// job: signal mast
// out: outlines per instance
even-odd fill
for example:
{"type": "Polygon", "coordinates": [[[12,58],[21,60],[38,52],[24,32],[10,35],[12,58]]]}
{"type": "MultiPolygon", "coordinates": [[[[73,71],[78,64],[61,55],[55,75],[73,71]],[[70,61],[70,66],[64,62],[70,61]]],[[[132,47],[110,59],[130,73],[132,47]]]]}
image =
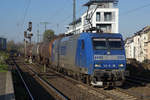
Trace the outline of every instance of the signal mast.
{"type": "MultiPolygon", "coordinates": [[[[28,27],[26,31],[24,31],[24,52],[25,52],[25,59],[27,57],[27,43],[28,43],[28,40],[27,39],[29,39],[29,45],[31,45],[31,39],[33,35],[33,33],[32,33],[32,22],[30,22],[28,23],[28,27]]],[[[30,53],[30,60],[29,61],[32,63],[32,60],[31,60],[31,53],[30,53]]],[[[30,52],[32,52],[30,51],[30,52]]],[[[30,48],[31,49],[31,48],[30,48]]]]}

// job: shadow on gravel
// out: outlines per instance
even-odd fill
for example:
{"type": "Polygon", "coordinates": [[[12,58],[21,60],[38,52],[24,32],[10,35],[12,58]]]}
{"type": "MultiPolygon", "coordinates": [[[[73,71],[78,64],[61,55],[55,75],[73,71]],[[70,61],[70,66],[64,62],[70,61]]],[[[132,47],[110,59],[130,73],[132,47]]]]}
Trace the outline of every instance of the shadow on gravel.
{"type": "MultiPolygon", "coordinates": [[[[23,72],[19,69],[28,87],[30,91],[33,96],[34,99],[37,100],[56,100],[51,96],[53,95],[50,95],[37,81],[32,77],[34,76],[32,76],[27,72],[23,72]]],[[[30,100],[29,97],[29,95],[26,90],[23,84],[23,83],[20,78],[16,70],[17,69],[13,69],[13,73],[15,73],[15,76],[12,76],[16,78],[14,84],[15,90],[15,94],[16,100],[30,100]]],[[[16,63],[14,64],[17,66],[18,66],[16,63]]]]}
{"type": "Polygon", "coordinates": [[[149,85],[149,87],[150,87],[149,83],[150,85],[150,76],[149,78],[150,74],[150,64],[148,63],[140,63],[134,60],[131,60],[129,64],[127,64],[127,70],[131,71],[130,72],[130,76],[125,78],[127,79],[126,80],[124,84],[121,88],[127,89],[129,88],[136,87],[140,87],[149,85]]]}
{"type": "Polygon", "coordinates": [[[56,73],[55,74],[50,72],[48,73],[49,72],[45,73],[41,73],[37,75],[42,76],[45,78],[52,79],[56,78],[54,79],[58,78],[62,78],[64,77],[56,73]]]}
{"type": "Polygon", "coordinates": [[[26,83],[31,90],[30,91],[32,92],[32,96],[33,95],[35,100],[56,100],[52,97],[53,96],[49,94],[37,81],[33,78],[35,76],[32,76],[28,73],[24,73],[23,76],[26,81],[26,83]]]}
{"type": "Polygon", "coordinates": [[[14,94],[13,93],[9,93],[11,94],[0,95],[0,100],[14,100],[15,98],[14,94]]]}

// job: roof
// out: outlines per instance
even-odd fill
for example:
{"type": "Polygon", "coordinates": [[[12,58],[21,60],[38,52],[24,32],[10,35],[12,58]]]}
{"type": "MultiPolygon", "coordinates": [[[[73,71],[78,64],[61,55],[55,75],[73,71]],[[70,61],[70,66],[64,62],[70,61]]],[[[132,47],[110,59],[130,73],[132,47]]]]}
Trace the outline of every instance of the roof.
{"type": "Polygon", "coordinates": [[[147,26],[145,27],[141,30],[133,34],[138,35],[139,35],[150,32],[150,26],[147,26]]]}
{"type": "Polygon", "coordinates": [[[133,38],[134,37],[129,37],[125,39],[125,42],[126,44],[131,43],[134,41],[133,38]]]}
{"type": "Polygon", "coordinates": [[[147,26],[145,27],[141,30],[135,33],[134,34],[132,37],[125,38],[127,39],[124,41],[131,41],[132,42],[133,37],[137,36],[141,36],[139,35],[144,34],[150,32],[150,26],[147,26]]]}
{"type": "Polygon", "coordinates": [[[119,0],[91,0],[85,4],[83,5],[85,6],[89,6],[96,3],[106,3],[111,2],[117,5],[118,1],[119,0]]]}

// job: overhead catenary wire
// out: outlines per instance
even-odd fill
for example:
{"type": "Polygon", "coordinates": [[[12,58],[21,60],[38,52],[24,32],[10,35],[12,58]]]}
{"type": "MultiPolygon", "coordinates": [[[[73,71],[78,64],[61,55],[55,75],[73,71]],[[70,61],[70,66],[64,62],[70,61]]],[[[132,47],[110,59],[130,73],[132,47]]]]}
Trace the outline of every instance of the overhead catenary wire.
{"type": "MultiPolygon", "coordinates": [[[[150,4],[146,4],[146,5],[141,6],[127,11],[120,14],[122,16],[124,16],[137,11],[139,10],[150,6],[150,4]]],[[[24,25],[27,14],[28,10],[30,6],[31,0],[29,0],[29,1],[25,10],[23,21],[23,25],[24,25]]],[[[72,15],[71,14],[67,16],[66,15],[65,19],[64,19],[60,21],[59,22],[60,24],[64,24],[65,23],[72,18],[72,15]]],[[[55,13],[55,15],[56,17],[56,14],[59,14],[63,12],[62,9],[60,13],[56,11],[57,13],[55,13]]],[[[72,2],[72,0],[65,0],[66,2],[69,1],[67,2],[72,2]]],[[[83,8],[82,6],[81,9],[79,10],[80,12],[83,8]]],[[[77,13],[81,13],[79,12],[77,11],[77,13]]],[[[63,9],[64,11],[65,6],[63,9]]],[[[53,18],[52,17],[52,19],[53,19],[53,18]]],[[[58,22],[57,22],[57,23],[58,23],[58,22]]]]}
{"type": "Polygon", "coordinates": [[[146,4],[146,5],[141,6],[127,11],[123,13],[121,13],[121,16],[124,15],[122,16],[127,15],[129,14],[137,11],[150,6],[150,4],[146,4]]]}
{"type": "MultiPolygon", "coordinates": [[[[61,24],[64,23],[71,18],[72,18],[72,15],[69,15],[66,17],[61,21],[60,20],[61,24]]],[[[82,7],[76,12],[79,13],[83,10],[83,7],[82,7]]]]}
{"type": "MultiPolygon", "coordinates": [[[[128,15],[129,14],[137,11],[150,6],[150,4],[146,4],[146,5],[141,6],[127,11],[123,13],[121,13],[121,17],[123,15],[128,15]]],[[[62,19],[61,23],[65,23],[68,19],[72,17],[70,14],[69,16],[67,16],[63,21],[62,19]]],[[[82,10],[84,8],[82,7],[80,10],[82,10]]]]}
{"type": "MultiPolygon", "coordinates": [[[[22,22],[21,20],[20,25],[18,24],[17,27],[19,27],[20,26],[19,31],[20,29],[19,33],[24,29],[25,20],[28,12],[29,6],[30,8],[31,0],[28,0],[28,1],[24,10],[22,22]]],[[[22,38],[22,34],[19,34],[19,39],[21,36],[22,38]]]]}
{"type": "MultiPolygon", "coordinates": [[[[64,18],[64,19],[59,22],[60,24],[61,22],[61,24],[66,22],[68,20],[72,18],[72,14],[69,15],[64,18]]],[[[76,14],[80,13],[83,9],[85,7],[81,6],[81,7],[79,10],[78,9],[76,14]]],[[[72,3],[72,0],[66,0],[68,3],[68,1],[72,3]]]]}
{"type": "MultiPolygon", "coordinates": [[[[62,13],[63,13],[66,8],[67,5],[68,7],[68,3],[66,3],[65,7],[63,6],[60,8],[56,9],[54,15],[53,13],[53,18],[52,16],[50,20],[52,20],[62,13]]],[[[71,0],[65,0],[67,2],[71,0]]]]}
{"type": "MultiPolygon", "coordinates": [[[[67,20],[71,20],[72,16],[72,14],[71,14],[67,16],[62,20],[56,23],[59,23],[59,26],[63,25],[63,27],[64,27],[63,23],[64,25],[66,21],[67,23],[67,20]]],[[[77,14],[80,13],[82,12],[80,11],[82,11],[84,7],[81,7],[78,11],[77,9],[77,14]]]]}
{"type": "Polygon", "coordinates": [[[73,29],[75,35],[76,33],[76,0],[73,0],[73,29]]]}
{"type": "Polygon", "coordinates": [[[29,6],[30,8],[31,0],[29,0],[27,6],[26,6],[24,14],[23,19],[22,27],[24,27],[25,20],[28,12],[29,6]]]}

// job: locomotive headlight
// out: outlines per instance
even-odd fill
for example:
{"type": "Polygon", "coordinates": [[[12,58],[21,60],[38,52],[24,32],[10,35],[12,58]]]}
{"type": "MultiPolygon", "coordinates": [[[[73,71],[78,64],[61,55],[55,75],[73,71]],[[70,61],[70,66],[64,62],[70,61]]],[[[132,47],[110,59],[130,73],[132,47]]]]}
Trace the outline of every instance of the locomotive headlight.
{"type": "Polygon", "coordinates": [[[95,67],[101,67],[101,65],[99,64],[95,64],[95,67]]]}
{"type": "Polygon", "coordinates": [[[124,67],[124,64],[119,64],[119,67],[124,67]]]}

